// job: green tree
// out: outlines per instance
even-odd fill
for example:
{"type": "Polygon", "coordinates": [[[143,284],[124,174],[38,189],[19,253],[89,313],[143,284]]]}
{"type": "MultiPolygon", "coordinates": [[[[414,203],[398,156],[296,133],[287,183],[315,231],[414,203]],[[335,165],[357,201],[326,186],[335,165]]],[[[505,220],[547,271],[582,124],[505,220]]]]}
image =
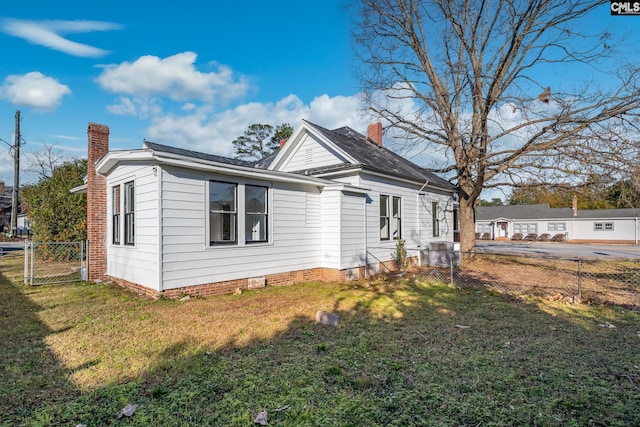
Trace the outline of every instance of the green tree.
{"type": "Polygon", "coordinates": [[[270,154],[274,151],[279,148],[280,140],[289,138],[294,129],[287,123],[281,124],[275,127],[268,124],[261,124],[257,123],[249,126],[243,135],[232,141],[234,148],[235,158],[249,160],[258,160],[270,154]]]}
{"type": "Polygon", "coordinates": [[[68,190],[83,184],[83,178],[87,172],[87,160],[75,160],[56,167],[51,176],[42,176],[36,185],[25,187],[22,193],[27,211],[31,221],[34,240],[50,242],[67,242],[85,240],[87,232],[86,215],[86,195],[71,194],[68,190]]]}
{"type": "Polygon", "coordinates": [[[459,202],[461,249],[467,252],[475,247],[474,207],[484,189],[514,185],[532,178],[542,182],[560,182],[594,173],[602,175],[618,174],[624,164],[637,161],[637,145],[632,139],[637,133],[637,120],[640,110],[640,69],[633,53],[628,52],[634,45],[618,41],[608,32],[597,33],[597,27],[585,22],[586,17],[607,12],[606,0],[543,0],[535,1],[507,0],[485,1],[463,0],[357,0],[355,39],[362,64],[360,74],[367,110],[387,123],[407,150],[440,153],[429,160],[428,170],[448,176],[456,186],[459,202]]]}
{"type": "Polygon", "coordinates": [[[504,205],[503,200],[497,197],[493,197],[490,202],[483,199],[479,199],[479,205],[482,206],[500,206],[504,205]]]}
{"type": "Polygon", "coordinates": [[[271,145],[276,145],[276,148],[279,147],[281,141],[286,140],[292,135],[294,128],[288,123],[282,123],[284,124],[277,125],[274,130],[274,134],[271,139],[271,145]]]}

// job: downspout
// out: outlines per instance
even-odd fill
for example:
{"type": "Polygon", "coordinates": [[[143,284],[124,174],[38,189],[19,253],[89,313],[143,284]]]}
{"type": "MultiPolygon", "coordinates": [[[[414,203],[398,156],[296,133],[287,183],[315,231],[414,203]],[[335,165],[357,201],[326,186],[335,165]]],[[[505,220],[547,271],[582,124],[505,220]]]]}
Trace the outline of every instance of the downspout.
{"type": "Polygon", "coordinates": [[[368,195],[365,194],[365,197],[363,197],[364,203],[364,268],[365,266],[364,273],[364,278],[367,279],[368,277],[368,258],[367,225],[367,199],[368,195]]]}
{"type": "Polygon", "coordinates": [[[421,252],[420,254],[421,246],[421,239],[420,216],[420,194],[424,188],[428,185],[429,181],[426,180],[417,193],[416,204],[417,210],[416,208],[417,221],[418,251],[418,266],[421,267],[421,252]]]}
{"type": "Polygon", "coordinates": [[[164,252],[163,245],[163,228],[162,224],[163,220],[162,211],[163,199],[162,195],[163,187],[163,169],[159,164],[153,167],[153,172],[157,179],[158,221],[158,249],[157,247],[158,253],[158,290],[161,294],[164,290],[164,274],[163,256],[164,252]]]}

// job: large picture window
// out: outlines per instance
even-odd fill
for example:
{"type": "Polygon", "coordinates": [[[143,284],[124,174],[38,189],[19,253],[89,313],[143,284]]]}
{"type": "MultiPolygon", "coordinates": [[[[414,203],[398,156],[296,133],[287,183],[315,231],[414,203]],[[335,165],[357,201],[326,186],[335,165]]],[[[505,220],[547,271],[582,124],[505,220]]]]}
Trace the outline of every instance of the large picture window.
{"type": "Polygon", "coordinates": [[[112,187],[112,204],[111,202],[112,210],[112,244],[120,244],[120,218],[121,213],[120,208],[121,204],[120,195],[120,185],[112,187]]]}
{"type": "Polygon", "coordinates": [[[135,241],[135,215],[134,182],[132,181],[124,184],[124,241],[125,245],[134,245],[135,241]]]}
{"type": "Polygon", "coordinates": [[[401,229],[402,224],[401,207],[401,198],[396,196],[391,197],[387,195],[380,195],[380,240],[401,239],[402,237],[401,229]]]}
{"type": "Polygon", "coordinates": [[[211,181],[209,187],[209,223],[210,221],[209,239],[211,245],[226,243],[237,243],[237,184],[230,183],[211,181]]]}
{"type": "Polygon", "coordinates": [[[245,241],[249,243],[256,242],[263,242],[267,241],[267,212],[267,198],[268,190],[266,187],[247,185],[245,187],[245,241]]]}

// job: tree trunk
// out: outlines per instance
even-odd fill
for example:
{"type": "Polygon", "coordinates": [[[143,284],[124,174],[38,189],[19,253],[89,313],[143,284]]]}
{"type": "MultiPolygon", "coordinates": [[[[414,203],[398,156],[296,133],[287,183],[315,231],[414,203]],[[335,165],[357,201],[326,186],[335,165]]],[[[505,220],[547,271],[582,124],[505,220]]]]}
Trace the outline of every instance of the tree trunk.
{"type": "Polygon", "coordinates": [[[466,199],[461,197],[459,205],[460,225],[460,236],[461,252],[467,252],[475,250],[475,225],[474,202],[470,199],[466,199]]]}

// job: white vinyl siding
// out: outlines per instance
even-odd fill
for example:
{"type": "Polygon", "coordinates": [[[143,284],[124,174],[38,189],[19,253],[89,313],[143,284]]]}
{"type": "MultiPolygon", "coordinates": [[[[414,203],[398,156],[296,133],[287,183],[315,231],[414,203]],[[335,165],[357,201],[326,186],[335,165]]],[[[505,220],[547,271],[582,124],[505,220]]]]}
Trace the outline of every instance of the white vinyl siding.
{"type": "Polygon", "coordinates": [[[321,258],[320,243],[321,220],[320,213],[320,194],[317,187],[287,184],[279,184],[236,178],[232,178],[238,186],[238,207],[238,229],[244,233],[248,226],[244,214],[245,200],[245,187],[250,186],[268,188],[267,205],[268,215],[267,224],[268,242],[245,242],[244,236],[239,236],[237,244],[229,245],[209,246],[207,231],[208,213],[206,205],[209,181],[231,181],[230,177],[215,176],[210,174],[185,171],[171,168],[163,176],[163,278],[163,288],[167,289],[216,282],[315,268],[319,266],[321,258]]]}
{"type": "MultiPolygon", "coordinates": [[[[126,234],[121,236],[121,245],[107,245],[107,274],[119,278],[158,290],[159,276],[159,270],[158,261],[159,257],[158,200],[158,179],[154,174],[154,169],[152,165],[122,166],[108,176],[107,183],[107,188],[121,186],[121,209],[124,209],[125,183],[134,182],[134,195],[132,208],[134,216],[133,229],[135,231],[133,245],[124,245],[126,234]]],[[[113,215],[113,194],[110,190],[107,195],[108,215],[113,215]]],[[[108,232],[112,237],[114,230],[110,221],[108,232]]],[[[121,221],[121,230],[125,231],[124,217],[121,221]]]]}
{"type": "Polygon", "coordinates": [[[365,226],[363,221],[365,216],[365,195],[361,194],[354,194],[342,193],[340,197],[340,209],[341,213],[340,232],[341,239],[340,269],[344,269],[364,266],[365,253],[364,252],[365,226]]]}

